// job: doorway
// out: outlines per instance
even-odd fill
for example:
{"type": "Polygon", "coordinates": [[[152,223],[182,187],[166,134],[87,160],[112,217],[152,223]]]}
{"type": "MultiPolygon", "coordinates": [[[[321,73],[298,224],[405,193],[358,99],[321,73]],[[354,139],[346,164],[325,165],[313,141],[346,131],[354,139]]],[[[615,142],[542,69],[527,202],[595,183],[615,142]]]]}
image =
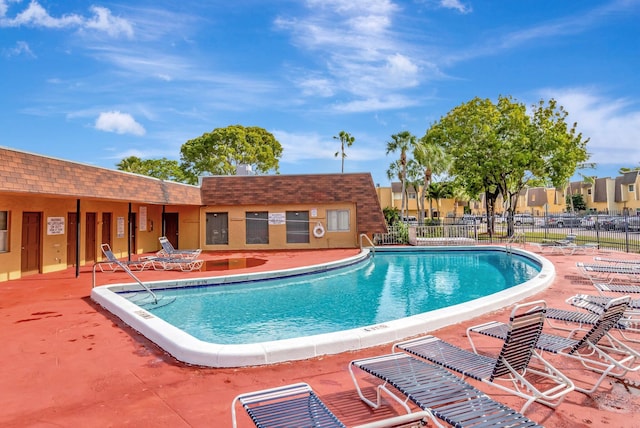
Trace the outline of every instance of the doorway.
{"type": "Polygon", "coordinates": [[[135,212],[131,212],[129,216],[129,255],[138,253],[137,252],[136,232],[137,228],[137,217],[135,212]]]}
{"type": "Polygon", "coordinates": [[[108,244],[111,249],[112,246],[112,217],[111,213],[102,213],[101,239],[101,244],[108,244]]]}
{"type": "Polygon", "coordinates": [[[97,235],[96,237],[96,220],[97,216],[95,212],[86,212],[85,249],[85,263],[94,262],[96,261],[97,235]]]}
{"type": "Polygon", "coordinates": [[[41,235],[42,231],[41,218],[41,213],[37,212],[24,212],[22,222],[21,271],[23,275],[35,274],[40,272],[41,262],[41,235]]]}
{"type": "Polygon", "coordinates": [[[178,237],[179,233],[178,229],[179,225],[179,220],[178,213],[164,213],[164,234],[172,245],[177,249],[179,246],[178,237]]]}

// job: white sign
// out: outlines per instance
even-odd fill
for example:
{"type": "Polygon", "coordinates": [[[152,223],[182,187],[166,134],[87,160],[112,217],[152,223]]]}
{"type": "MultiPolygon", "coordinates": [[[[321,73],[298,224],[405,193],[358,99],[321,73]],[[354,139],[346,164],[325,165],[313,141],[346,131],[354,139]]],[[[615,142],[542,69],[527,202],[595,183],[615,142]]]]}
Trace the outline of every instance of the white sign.
{"type": "Polygon", "coordinates": [[[147,207],[142,205],[139,209],[139,231],[146,231],[147,229],[147,207]]]}
{"type": "Polygon", "coordinates": [[[268,220],[269,225],[279,225],[286,224],[286,214],[284,213],[269,213],[268,220]]]}
{"type": "Polygon", "coordinates": [[[47,217],[47,235],[61,235],[65,233],[65,217],[47,217]]]}
{"type": "Polygon", "coordinates": [[[125,226],[124,217],[117,217],[116,226],[116,233],[118,238],[123,238],[125,235],[125,226]]]}
{"type": "Polygon", "coordinates": [[[314,218],[318,216],[318,212],[317,208],[312,208],[310,211],[311,217],[314,218]]]}

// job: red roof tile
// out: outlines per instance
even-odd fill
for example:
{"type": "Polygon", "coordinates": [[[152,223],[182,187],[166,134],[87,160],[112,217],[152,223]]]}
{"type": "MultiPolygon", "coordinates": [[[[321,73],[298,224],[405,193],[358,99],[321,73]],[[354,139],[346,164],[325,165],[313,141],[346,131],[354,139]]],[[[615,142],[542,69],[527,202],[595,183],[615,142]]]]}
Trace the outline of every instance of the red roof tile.
{"type": "Polygon", "coordinates": [[[11,149],[0,147],[0,192],[92,198],[154,204],[191,205],[200,205],[200,187],[161,180],[149,177],[37,155],[11,149]]]}
{"type": "Polygon", "coordinates": [[[357,214],[358,233],[386,233],[386,225],[371,175],[367,173],[345,174],[274,175],[262,176],[226,176],[204,177],[202,183],[202,205],[230,205],[234,206],[258,204],[267,205],[349,203],[356,203],[357,214]]]}

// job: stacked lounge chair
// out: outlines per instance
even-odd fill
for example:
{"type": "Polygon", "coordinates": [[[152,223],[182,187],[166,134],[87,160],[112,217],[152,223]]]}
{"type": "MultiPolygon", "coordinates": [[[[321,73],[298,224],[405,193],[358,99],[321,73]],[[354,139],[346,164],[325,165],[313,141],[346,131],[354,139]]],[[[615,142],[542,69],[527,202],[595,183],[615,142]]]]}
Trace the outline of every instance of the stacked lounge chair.
{"type": "MultiPolygon", "coordinates": [[[[576,329],[567,337],[559,335],[545,333],[541,334],[536,344],[536,349],[542,352],[548,352],[578,361],[586,368],[601,376],[587,388],[576,386],[576,390],[585,393],[591,393],[596,390],[607,375],[622,378],[628,373],[640,370],[640,354],[609,333],[611,329],[616,328],[628,307],[629,296],[612,299],[604,308],[590,329],[576,329]]],[[[470,342],[474,347],[471,333],[477,333],[504,340],[508,333],[508,325],[495,321],[477,326],[471,327],[467,330],[470,342]]]]}

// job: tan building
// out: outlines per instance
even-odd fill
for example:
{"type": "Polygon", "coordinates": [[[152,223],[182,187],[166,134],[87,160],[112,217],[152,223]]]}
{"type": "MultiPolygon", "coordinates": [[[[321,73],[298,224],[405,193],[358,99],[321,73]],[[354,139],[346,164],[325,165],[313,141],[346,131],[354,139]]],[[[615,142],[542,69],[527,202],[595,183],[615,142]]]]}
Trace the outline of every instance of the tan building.
{"type": "Polygon", "coordinates": [[[178,248],[199,248],[210,250],[335,248],[351,248],[359,246],[359,235],[387,232],[385,222],[370,174],[283,175],[263,176],[205,177],[201,186],[192,186],[28,153],[0,147],[0,281],[20,278],[25,275],[63,270],[70,266],[90,265],[102,259],[100,244],[108,243],[118,257],[123,257],[160,250],[158,237],[165,236],[178,248]]]}
{"type": "MultiPolygon", "coordinates": [[[[430,217],[429,213],[431,209],[431,217],[437,218],[456,215],[461,216],[464,212],[464,208],[468,203],[465,201],[457,201],[453,199],[441,199],[440,201],[432,200],[430,205],[429,199],[425,199],[424,204],[418,204],[418,201],[421,196],[422,189],[421,187],[416,190],[412,185],[406,189],[407,199],[406,211],[408,216],[419,218],[419,210],[420,206],[424,206],[426,217],[430,217]]],[[[402,186],[400,182],[392,182],[390,187],[376,187],[376,191],[379,199],[381,208],[396,208],[399,212],[402,207],[402,186]]]]}

